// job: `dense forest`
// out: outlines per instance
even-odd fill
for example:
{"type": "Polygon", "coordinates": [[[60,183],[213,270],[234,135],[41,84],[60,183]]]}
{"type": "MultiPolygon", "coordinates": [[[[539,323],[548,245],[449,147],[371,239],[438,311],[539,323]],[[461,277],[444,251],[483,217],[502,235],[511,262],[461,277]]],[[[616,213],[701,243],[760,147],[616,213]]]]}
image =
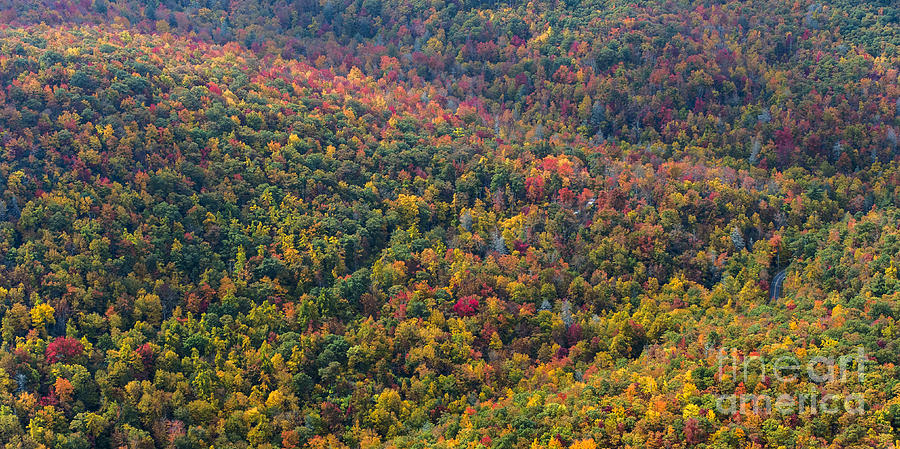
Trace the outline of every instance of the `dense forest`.
{"type": "Polygon", "coordinates": [[[414,0],[0,0],[0,441],[8,448],[427,448],[629,448],[897,447],[900,433],[900,6],[895,1],[663,0],[414,0]],[[723,412],[719,398],[747,394],[860,398],[860,409],[759,409],[748,404],[723,412]],[[853,375],[823,381],[800,372],[791,382],[770,375],[779,355],[806,361],[850,356],[853,375]],[[723,356],[762,360],[749,376],[720,369],[723,356]]]}

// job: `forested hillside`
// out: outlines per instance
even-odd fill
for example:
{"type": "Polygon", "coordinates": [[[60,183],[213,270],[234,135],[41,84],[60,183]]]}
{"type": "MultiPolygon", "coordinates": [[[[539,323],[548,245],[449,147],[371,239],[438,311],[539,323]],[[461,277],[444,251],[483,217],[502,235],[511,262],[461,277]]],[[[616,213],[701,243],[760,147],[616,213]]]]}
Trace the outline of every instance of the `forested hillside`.
{"type": "Polygon", "coordinates": [[[546,447],[598,448],[895,447],[900,439],[900,147],[900,6],[890,1],[546,1],[516,2],[359,0],[235,1],[0,0],[0,438],[9,448],[546,447]],[[725,353],[740,360],[790,355],[803,363],[852,355],[852,376],[821,382],[799,370],[789,383],[759,372],[741,376],[720,368],[725,353]],[[861,410],[722,410],[718,398],[749,393],[768,396],[812,394],[862,398],[861,410]],[[787,274],[780,295],[770,296],[770,281],[783,268],[787,274]]]}

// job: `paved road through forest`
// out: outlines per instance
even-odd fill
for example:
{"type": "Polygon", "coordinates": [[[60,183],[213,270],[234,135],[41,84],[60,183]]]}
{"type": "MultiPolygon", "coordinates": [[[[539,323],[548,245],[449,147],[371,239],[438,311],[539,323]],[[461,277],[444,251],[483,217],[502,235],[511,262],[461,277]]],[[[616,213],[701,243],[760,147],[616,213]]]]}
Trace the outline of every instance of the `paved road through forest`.
{"type": "Polygon", "coordinates": [[[783,283],[785,279],[787,269],[784,269],[776,273],[771,282],[770,289],[770,295],[769,299],[770,301],[778,299],[781,296],[783,288],[783,283]]]}

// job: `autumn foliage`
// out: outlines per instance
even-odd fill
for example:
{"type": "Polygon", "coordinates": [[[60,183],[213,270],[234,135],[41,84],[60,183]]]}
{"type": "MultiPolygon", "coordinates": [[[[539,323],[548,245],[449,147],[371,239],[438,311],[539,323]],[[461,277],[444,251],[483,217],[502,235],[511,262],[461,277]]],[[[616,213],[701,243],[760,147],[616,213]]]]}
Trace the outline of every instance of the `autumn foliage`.
{"type": "Polygon", "coordinates": [[[0,443],[25,448],[530,447],[893,447],[900,438],[900,306],[900,196],[898,7],[890,2],[809,1],[633,2],[547,1],[515,2],[355,0],[307,1],[65,1],[0,3],[0,443]],[[805,360],[854,354],[860,347],[866,353],[863,381],[778,383],[768,375],[739,378],[717,371],[718,349],[743,359],[792,355],[805,360]],[[715,399],[727,394],[798,394],[808,392],[865,398],[864,413],[719,412],[715,399]],[[779,298],[769,296],[774,276],[787,268],[779,298]]]}

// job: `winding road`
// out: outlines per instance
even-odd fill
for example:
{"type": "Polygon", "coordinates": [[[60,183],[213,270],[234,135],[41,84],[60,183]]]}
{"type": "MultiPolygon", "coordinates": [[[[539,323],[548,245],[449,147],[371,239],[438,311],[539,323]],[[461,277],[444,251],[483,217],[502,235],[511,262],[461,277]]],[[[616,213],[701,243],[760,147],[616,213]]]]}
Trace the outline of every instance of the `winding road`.
{"type": "Polygon", "coordinates": [[[770,294],[769,301],[776,300],[781,296],[783,289],[783,283],[786,277],[787,269],[784,269],[775,274],[775,275],[772,279],[770,287],[770,294]]]}

